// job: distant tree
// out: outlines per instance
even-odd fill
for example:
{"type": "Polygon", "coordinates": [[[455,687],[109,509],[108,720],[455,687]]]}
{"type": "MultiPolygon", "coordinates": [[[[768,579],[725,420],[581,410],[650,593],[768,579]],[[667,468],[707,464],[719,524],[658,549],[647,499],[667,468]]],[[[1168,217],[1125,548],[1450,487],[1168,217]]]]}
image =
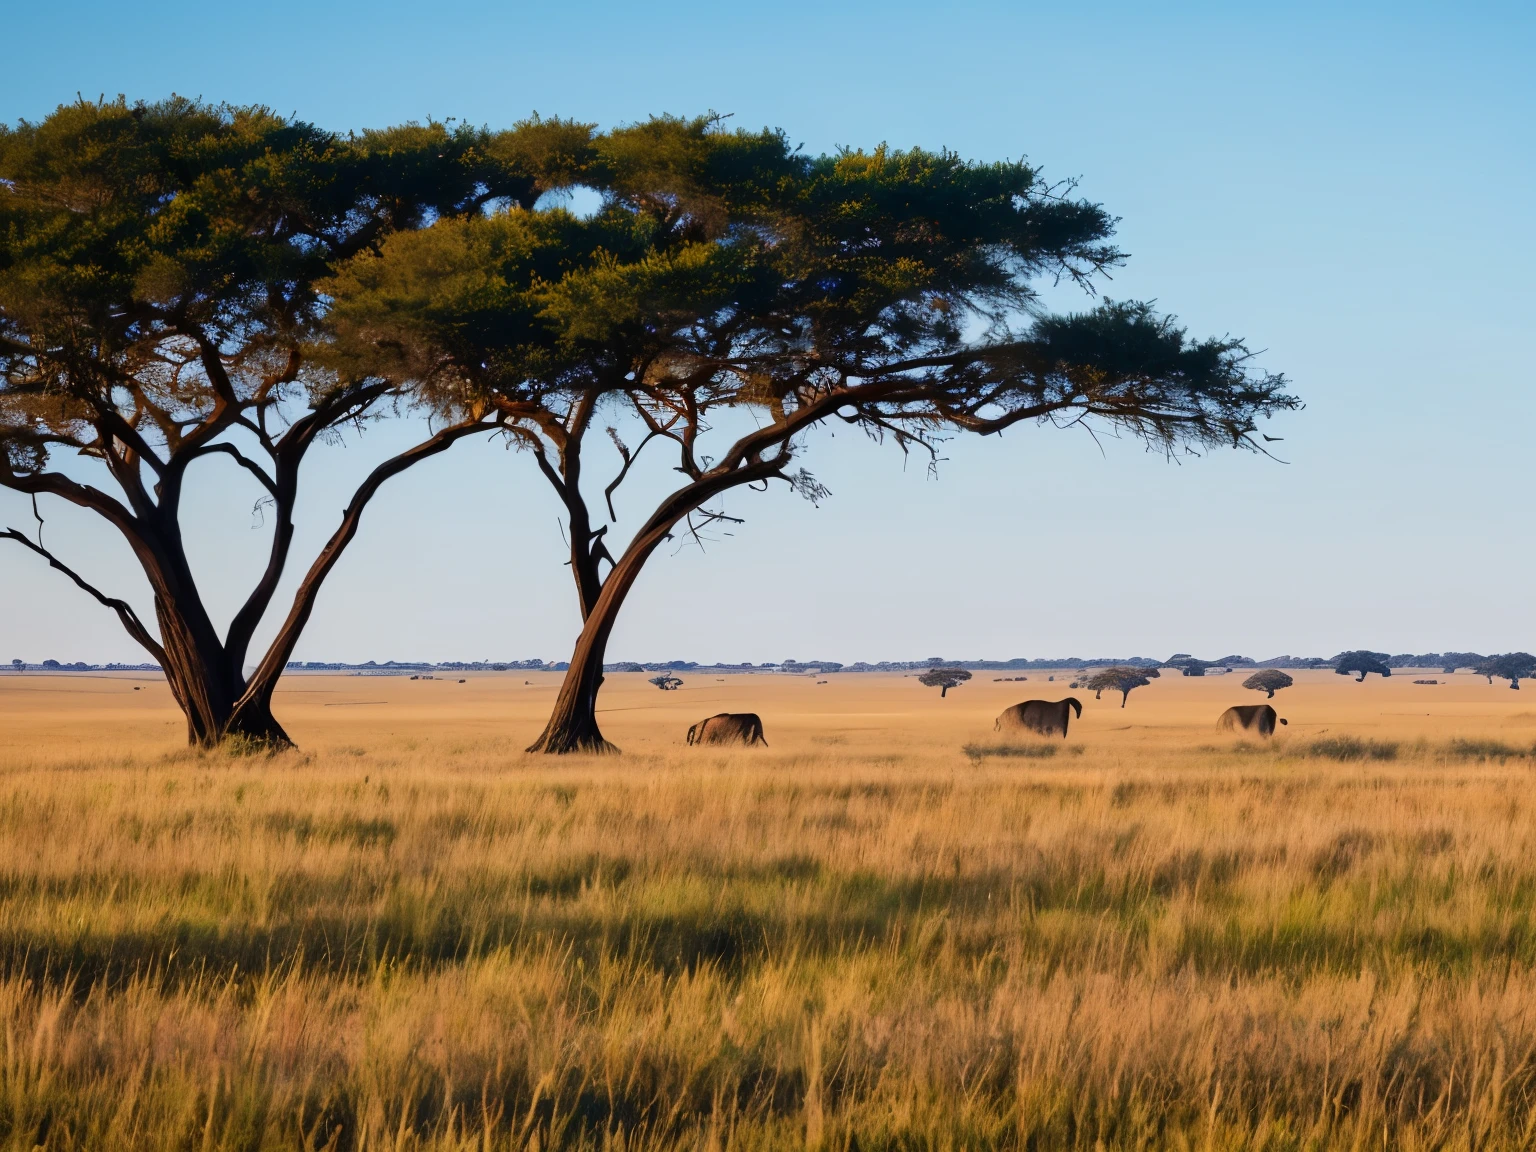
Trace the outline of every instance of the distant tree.
{"type": "Polygon", "coordinates": [[[309,352],[323,330],[329,300],[316,286],[343,262],[425,222],[477,216],[495,199],[532,203],[544,190],[488,133],[433,124],[342,136],[258,107],[233,108],[175,98],[154,104],[80,100],[38,121],[0,127],[0,485],[32,500],[62,500],[123,539],[148,585],[154,620],[145,622],[130,603],[89,583],[36,532],[10,528],[0,535],[39,556],[108,610],[163,669],[193,744],[212,745],[231,734],[278,746],[291,743],[271,711],[272,694],[327,577],[356,533],[366,505],[387,480],[471,434],[491,431],[505,419],[479,400],[436,422],[432,434],[379,464],[351,494],[339,524],[303,572],[265,650],[251,648],[289,570],[294,513],[309,451],[410,402],[400,386],[378,377],[317,368],[309,352]],[[184,516],[184,496],[203,488],[214,460],[254,482],[257,516],[271,536],[265,559],[222,629],[198,579],[198,523],[184,516]]]}
{"type": "Polygon", "coordinates": [[[1339,654],[1335,662],[1335,670],[1337,674],[1344,675],[1359,673],[1357,682],[1363,682],[1368,674],[1375,673],[1385,677],[1391,677],[1391,669],[1387,662],[1387,654],[1361,650],[1354,650],[1339,654]]]}
{"type": "Polygon", "coordinates": [[[941,688],[941,698],[946,696],[949,688],[959,686],[972,678],[972,673],[964,669],[938,667],[922,674],[917,678],[924,686],[941,688]]]}
{"type": "Polygon", "coordinates": [[[1268,698],[1273,698],[1276,691],[1292,686],[1294,682],[1292,677],[1285,672],[1275,669],[1267,669],[1254,673],[1243,682],[1242,687],[1246,689],[1265,691],[1268,698]]]}
{"type": "Polygon", "coordinates": [[[1198,659],[1187,653],[1179,653],[1172,656],[1160,666],[1178,669],[1185,677],[1204,677],[1209,668],[1216,667],[1215,663],[1198,659]]]}
{"type": "Polygon", "coordinates": [[[1233,338],[1197,340],[1145,303],[1109,302],[1079,314],[1047,314],[1038,285],[1064,278],[1088,287],[1124,259],[1109,242],[1115,221],[1104,209],[1047,183],[1027,162],[971,163],[949,152],[846,149],[823,157],[803,153],[780,131],[727,131],[717,117],[663,118],[591,134],[574,148],[582,185],[601,199],[597,210],[581,217],[551,199],[441,223],[357,260],[329,286],[341,337],[335,365],[359,375],[409,384],[447,420],[479,404],[501,413],[565,510],[570,565],[583,625],[550,718],[533,751],[611,751],[595,717],[605,649],[627,596],[658,547],[706,540],[738,523],[719,503],[729,493],[778,482],[815,503],[830,493],[800,463],[813,429],[842,423],[905,450],[935,452],[945,436],[1100,421],[1168,453],[1185,446],[1259,449],[1256,419],[1298,406],[1281,377],[1256,370],[1247,347],[1233,338]],[[639,455],[665,448],[679,486],[640,509],[634,532],[622,546],[610,533],[639,455]],[[738,430],[710,448],[710,429],[738,430]],[[594,482],[602,451],[613,470],[594,482]]]}
{"type": "Polygon", "coordinates": [[[1118,666],[1106,669],[1088,678],[1084,685],[1087,689],[1095,691],[1096,699],[1101,699],[1103,690],[1122,691],[1122,709],[1126,704],[1130,690],[1148,685],[1151,679],[1160,678],[1160,672],[1155,668],[1138,668],[1118,666]]]}
{"type": "Polygon", "coordinates": [[[1475,668],[1487,658],[1474,652],[1447,652],[1442,654],[1440,663],[1445,674],[1454,674],[1458,668],[1475,668]]]}
{"type": "Polygon", "coordinates": [[[683,681],[679,678],[664,674],[652,678],[647,681],[664,691],[675,690],[682,686],[683,681]]]}
{"type": "Polygon", "coordinates": [[[1523,652],[1514,652],[1489,657],[1476,665],[1474,670],[1477,674],[1486,676],[1491,684],[1495,678],[1509,679],[1511,688],[1518,690],[1520,678],[1530,678],[1536,674],[1536,656],[1523,652]]]}

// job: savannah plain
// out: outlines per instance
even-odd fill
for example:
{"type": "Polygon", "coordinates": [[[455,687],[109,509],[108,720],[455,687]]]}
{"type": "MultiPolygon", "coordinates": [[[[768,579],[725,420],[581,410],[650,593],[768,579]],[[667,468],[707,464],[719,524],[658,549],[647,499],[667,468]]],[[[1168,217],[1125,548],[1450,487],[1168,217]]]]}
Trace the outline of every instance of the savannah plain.
{"type": "Polygon", "coordinates": [[[7,1147],[126,1149],[857,1148],[1525,1148],[1536,1142],[1536,862],[1532,833],[1536,698],[1470,675],[1402,674],[1366,681],[1306,671],[1273,701],[1291,723],[1263,747],[1213,730],[1221,708],[1263,699],[1230,677],[1164,677],[1120,702],[1077,690],[1086,710],[1066,742],[994,734],[990,720],[1015,700],[1066,695],[1070,674],[997,684],[986,672],[945,698],[901,675],[685,677],[681,691],[659,693],[638,674],[609,675],[599,716],[620,757],[525,756],[548,713],[559,677],[518,673],[432,680],[300,675],[282,680],[275,708],[301,749],[269,756],[187,751],[182,717],[158,677],[0,676],[0,1111],[7,1147]],[[760,711],[770,748],[726,751],[684,746],[687,725],[719,710],[760,711]]]}

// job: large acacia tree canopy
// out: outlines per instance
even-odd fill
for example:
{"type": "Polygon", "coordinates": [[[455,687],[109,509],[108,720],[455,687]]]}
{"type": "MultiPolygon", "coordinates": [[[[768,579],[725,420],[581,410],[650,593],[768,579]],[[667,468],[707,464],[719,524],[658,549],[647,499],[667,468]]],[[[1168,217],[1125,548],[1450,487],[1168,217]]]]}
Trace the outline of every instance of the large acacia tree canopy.
{"type": "Polygon", "coordinates": [[[1297,405],[1281,377],[1254,370],[1244,344],[1234,339],[1191,340],[1178,325],[1140,303],[1107,303],[1078,315],[1041,315],[1035,287],[1044,277],[1089,282],[1123,258],[1109,243],[1114,221],[1101,208],[1050,185],[1026,162],[972,163],[947,152],[877,150],[813,157],[800,154],[777,132],[726,131],[707,119],[660,119],[591,136],[572,180],[601,194],[600,209],[581,218],[550,197],[390,237],[381,253],[358,255],[331,284],[335,340],[325,355],[355,373],[409,380],[445,411],[486,399],[514,415],[555,411],[596,389],[680,441],[687,473],[690,417],[719,405],[758,405],[789,433],[834,414],[907,443],[946,428],[993,432],[1021,420],[1093,413],[1167,448],[1183,443],[1250,446],[1255,417],[1297,405]]]}
{"type": "MultiPolygon", "coordinates": [[[[324,304],[314,285],[339,261],[372,247],[393,231],[464,214],[492,201],[532,204],[544,190],[549,168],[581,166],[561,145],[571,126],[536,122],[521,136],[428,124],[342,136],[256,108],[214,107],[180,99],[140,106],[119,101],[65,106],[44,121],[0,128],[0,422],[12,466],[35,470],[51,445],[111,451],[91,429],[104,418],[134,452],[176,448],[190,429],[224,400],[229,422],[247,401],[264,410],[300,371],[288,363],[302,341],[313,337],[324,304]]],[[[329,373],[308,378],[317,391],[335,388],[329,373]]]]}

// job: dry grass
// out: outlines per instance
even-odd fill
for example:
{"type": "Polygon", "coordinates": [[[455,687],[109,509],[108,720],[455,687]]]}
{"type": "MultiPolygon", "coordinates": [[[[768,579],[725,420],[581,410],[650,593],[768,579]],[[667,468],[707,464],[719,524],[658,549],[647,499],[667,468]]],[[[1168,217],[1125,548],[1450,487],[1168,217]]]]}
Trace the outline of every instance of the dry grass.
{"type": "Polygon", "coordinates": [[[1090,699],[1064,755],[1022,756],[988,724],[1004,704],[1065,685],[971,685],[944,701],[901,678],[712,681],[664,695],[614,676],[605,720],[629,754],[615,760],[554,762],[521,754],[553,692],[537,677],[438,682],[297,679],[279,705],[307,751],[270,759],[179,752],[161,686],[124,680],[0,679],[0,1148],[1124,1148],[1527,1148],[1536,1136],[1536,866],[1531,749],[1536,723],[1515,694],[1461,676],[1450,688],[1348,682],[1322,674],[1277,700],[1291,728],[1268,747],[1216,736],[1209,721],[1245,694],[1219,682],[1160,682],[1119,707],[1090,699]],[[773,747],[748,754],[682,748],[687,722],[730,706],[757,706],[773,747]]]}

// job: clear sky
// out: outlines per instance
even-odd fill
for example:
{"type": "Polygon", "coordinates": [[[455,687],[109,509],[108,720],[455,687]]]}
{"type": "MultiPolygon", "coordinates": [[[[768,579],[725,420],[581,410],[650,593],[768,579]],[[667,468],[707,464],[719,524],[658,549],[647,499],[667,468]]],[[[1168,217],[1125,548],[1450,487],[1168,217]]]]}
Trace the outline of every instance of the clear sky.
{"type": "MultiPolygon", "coordinates": [[[[783,494],[733,497],[728,508],[749,522],[704,554],[659,555],[635,592],[610,648],[612,658],[765,660],[1147,654],[1331,654],[1343,648],[1536,650],[1530,440],[1536,417],[1529,339],[1536,316],[1536,8],[1528,4],[860,3],[454,4],[272,2],[255,4],[81,2],[8,6],[0,117],[39,118],[77,93],[260,102],[336,129],[450,115],[499,127],[535,111],[611,124],[659,113],[730,112],[741,125],[781,127],[811,151],[876,144],[946,146],[977,160],[1026,156],[1122,218],[1118,240],[1133,258],[1106,289],[1114,297],[1154,298],[1198,334],[1240,334],[1292,379],[1308,408],[1272,422],[1284,464],[1233,452],[1173,465],[1135,445],[1039,428],[949,446],[937,478],[849,435],[817,437],[807,463],[836,495],[818,510],[783,494]]],[[[392,482],[328,587],[297,656],[310,659],[566,658],[578,623],[552,497],[527,458],[490,446],[458,450],[392,482]]],[[[14,544],[0,555],[0,659],[141,659],[112,617],[14,544]]],[[[197,492],[198,566],[225,618],[254,576],[265,533],[251,527],[254,490],[216,461],[197,492]]],[[[408,430],[377,431],[314,462],[300,537],[313,543],[332,530],[352,479],[408,430]]],[[[50,544],[102,584],[143,603],[144,585],[122,546],[89,520],[46,508],[50,544]]],[[[0,522],[28,525],[30,507],[0,494],[0,522]]],[[[620,508],[620,530],[640,518],[640,496],[620,508]]]]}

